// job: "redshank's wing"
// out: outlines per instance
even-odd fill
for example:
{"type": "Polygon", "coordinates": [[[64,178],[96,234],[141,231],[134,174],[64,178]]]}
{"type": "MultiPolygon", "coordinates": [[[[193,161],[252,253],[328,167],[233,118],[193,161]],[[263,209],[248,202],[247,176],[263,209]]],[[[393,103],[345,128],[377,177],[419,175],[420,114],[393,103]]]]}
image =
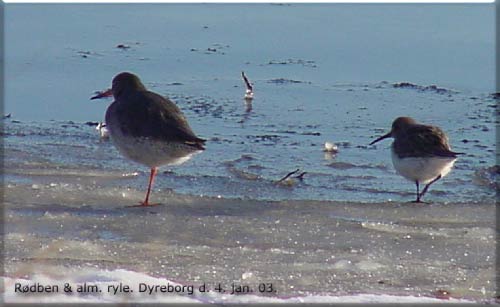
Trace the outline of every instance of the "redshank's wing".
{"type": "Polygon", "coordinates": [[[183,143],[194,147],[203,151],[204,140],[196,136],[190,127],[186,119],[178,107],[170,100],[150,91],[137,91],[128,96],[126,100],[121,100],[115,109],[116,114],[122,119],[121,126],[122,131],[132,136],[142,137],[147,137],[168,142],[174,142],[183,143]]]}
{"type": "Polygon", "coordinates": [[[459,153],[451,151],[447,136],[439,127],[423,125],[413,125],[407,129],[405,133],[394,140],[394,151],[401,157],[431,157],[435,156],[444,157],[456,157],[459,153]]]}

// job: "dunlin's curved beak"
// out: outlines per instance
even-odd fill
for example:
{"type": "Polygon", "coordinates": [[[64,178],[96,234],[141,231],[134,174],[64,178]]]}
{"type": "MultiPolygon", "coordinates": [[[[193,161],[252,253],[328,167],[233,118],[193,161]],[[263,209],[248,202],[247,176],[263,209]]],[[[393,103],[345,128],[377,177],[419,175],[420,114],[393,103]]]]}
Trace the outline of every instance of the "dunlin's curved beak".
{"type": "Polygon", "coordinates": [[[101,92],[96,92],[96,95],[90,98],[91,100],[96,99],[98,99],[112,96],[113,95],[112,90],[113,89],[109,89],[101,92]]]}
{"type": "Polygon", "coordinates": [[[392,136],[392,131],[378,138],[370,143],[369,145],[372,145],[384,139],[392,136]]]}

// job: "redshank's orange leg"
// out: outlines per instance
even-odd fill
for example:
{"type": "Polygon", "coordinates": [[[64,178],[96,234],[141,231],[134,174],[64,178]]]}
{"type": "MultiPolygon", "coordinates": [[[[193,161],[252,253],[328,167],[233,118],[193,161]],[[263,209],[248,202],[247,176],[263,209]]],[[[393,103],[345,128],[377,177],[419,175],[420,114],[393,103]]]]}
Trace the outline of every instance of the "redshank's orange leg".
{"type": "Polygon", "coordinates": [[[142,203],[141,201],[138,205],[135,205],[127,206],[127,208],[140,207],[147,207],[159,205],[159,203],[151,204],[149,202],[149,197],[154,181],[155,177],[157,173],[157,169],[156,167],[152,167],[151,170],[148,187],[145,199],[142,203]]]}
{"type": "Polygon", "coordinates": [[[151,168],[151,169],[149,181],[148,187],[146,195],[144,202],[141,203],[142,206],[146,206],[150,205],[149,202],[149,197],[154,181],[155,177],[157,173],[157,168],[155,167],[151,168]]]}

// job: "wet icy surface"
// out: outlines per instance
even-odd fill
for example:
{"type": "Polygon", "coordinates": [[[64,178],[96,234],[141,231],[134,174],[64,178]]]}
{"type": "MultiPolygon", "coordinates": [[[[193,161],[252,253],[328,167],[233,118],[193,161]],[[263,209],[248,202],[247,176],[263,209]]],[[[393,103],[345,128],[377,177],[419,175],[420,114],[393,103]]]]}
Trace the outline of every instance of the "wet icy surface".
{"type": "MultiPolygon", "coordinates": [[[[494,206],[490,204],[474,204],[461,203],[417,205],[410,203],[355,203],[304,201],[265,202],[193,197],[160,192],[155,195],[163,205],[147,208],[126,208],[142,193],[113,187],[99,188],[72,182],[64,187],[41,184],[35,187],[16,184],[7,184],[5,204],[6,208],[5,243],[6,275],[20,278],[30,278],[34,272],[51,276],[65,275],[57,267],[109,270],[124,268],[186,284],[223,284],[229,287],[233,283],[257,285],[264,282],[273,283],[277,292],[275,296],[382,294],[436,297],[439,291],[447,291],[454,297],[477,301],[490,300],[494,295],[494,206]]],[[[90,178],[81,178],[84,184],[90,178]]]]}

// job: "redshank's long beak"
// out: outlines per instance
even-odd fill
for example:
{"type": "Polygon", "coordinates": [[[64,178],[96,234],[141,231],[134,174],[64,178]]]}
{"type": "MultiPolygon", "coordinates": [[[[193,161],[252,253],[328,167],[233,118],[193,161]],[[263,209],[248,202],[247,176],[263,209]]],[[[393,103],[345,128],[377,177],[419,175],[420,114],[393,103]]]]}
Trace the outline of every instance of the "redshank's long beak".
{"type": "Polygon", "coordinates": [[[392,136],[392,131],[378,138],[370,143],[369,145],[372,145],[384,139],[392,136]]]}
{"type": "Polygon", "coordinates": [[[98,99],[112,96],[113,95],[112,90],[113,89],[109,89],[101,92],[97,92],[96,95],[90,98],[91,100],[96,99],[98,99]]]}

